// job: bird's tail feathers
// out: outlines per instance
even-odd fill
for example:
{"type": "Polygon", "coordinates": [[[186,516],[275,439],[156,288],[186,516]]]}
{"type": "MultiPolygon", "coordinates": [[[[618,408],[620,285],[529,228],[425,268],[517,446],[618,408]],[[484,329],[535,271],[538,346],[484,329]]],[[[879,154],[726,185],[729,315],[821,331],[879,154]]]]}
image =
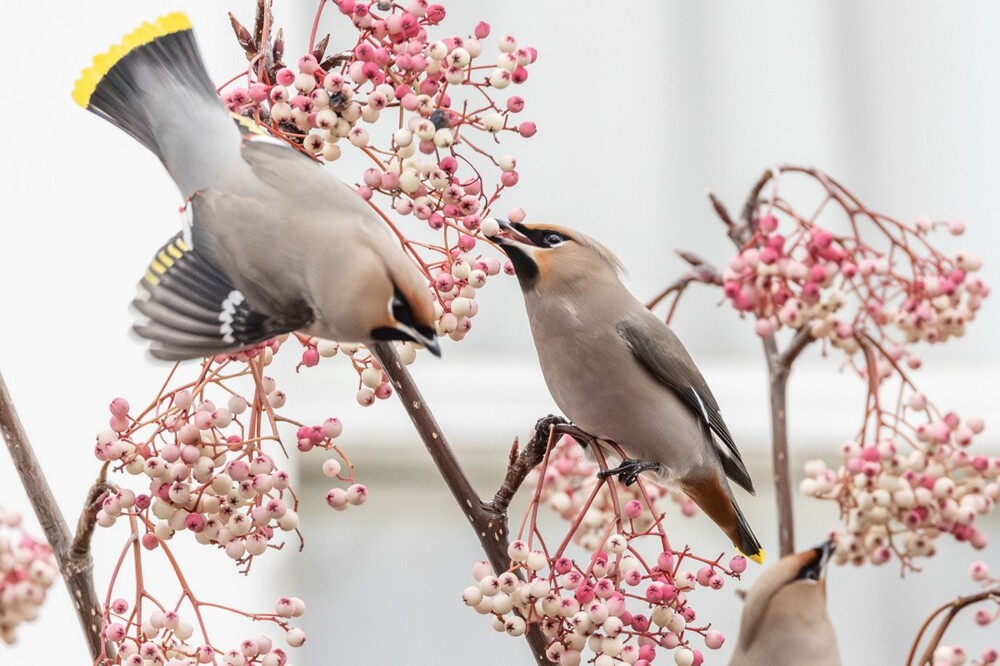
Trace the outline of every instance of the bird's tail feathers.
{"type": "Polygon", "coordinates": [[[157,140],[156,117],[194,117],[203,112],[207,104],[224,113],[212,82],[201,59],[188,18],[183,13],[171,13],[139,26],[106,52],[95,56],[92,65],[83,71],[74,88],[72,97],[79,105],[111,122],[139,141],[162,159],[163,155],[157,140]]]}
{"type": "Polygon", "coordinates": [[[756,563],[763,564],[766,556],[765,552],[750,527],[746,518],[737,504],[733,501],[733,507],[735,508],[737,532],[740,543],[738,545],[740,552],[756,563]]]}
{"type": "Polygon", "coordinates": [[[682,481],[681,486],[684,491],[723,531],[742,554],[759,564],[764,562],[765,555],[764,551],[731,493],[725,480],[721,478],[718,472],[713,470],[703,478],[682,481]]]}

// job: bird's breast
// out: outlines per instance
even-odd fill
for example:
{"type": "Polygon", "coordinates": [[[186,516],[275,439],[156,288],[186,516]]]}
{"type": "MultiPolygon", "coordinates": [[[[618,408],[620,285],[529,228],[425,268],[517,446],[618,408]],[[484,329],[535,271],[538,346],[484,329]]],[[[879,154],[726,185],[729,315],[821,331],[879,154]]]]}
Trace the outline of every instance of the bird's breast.
{"type": "Polygon", "coordinates": [[[617,331],[614,317],[606,315],[588,320],[579,307],[556,301],[529,313],[542,372],[553,399],[566,416],[582,429],[597,437],[614,441],[630,456],[660,463],[680,474],[703,463],[706,446],[703,432],[693,414],[670,389],[656,381],[637,361],[617,331]]]}

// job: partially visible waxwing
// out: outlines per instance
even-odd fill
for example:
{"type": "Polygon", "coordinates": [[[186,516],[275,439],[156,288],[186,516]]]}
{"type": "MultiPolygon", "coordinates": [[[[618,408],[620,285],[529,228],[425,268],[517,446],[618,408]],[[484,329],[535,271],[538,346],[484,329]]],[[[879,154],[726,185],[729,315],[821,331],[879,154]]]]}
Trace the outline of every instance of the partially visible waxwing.
{"type": "MultiPolygon", "coordinates": [[[[329,340],[363,343],[381,340],[410,340],[440,355],[434,328],[434,308],[427,281],[367,203],[319,164],[285,142],[268,137],[253,120],[226,111],[203,64],[188,18],[174,12],[137,28],[83,72],[72,94],[77,103],[128,133],[160,158],[185,200],[185,229],[168,240],[155,254],[139,284],[134,306],[149,319],[134,329],[152,342],[151,353],[169,361],[230,353],[294,330],[329,340]]],[[[109,182],[106,196],[114,196],[115,183],[109,182]]]]}
{"type": "Polygon", "coordinates": [[[745,597],[739,637],[729,666],[840,666],[841,662],[834,629],[826,610],[825,569],[833,546],[832,542],[827,542],[818,547],[786,556],[761,574],[745,597]]]}
{"type": "Polygon", "coordinates": [[[733,496],[727,477],[752,494],[754,486],[708,385],[678,337],[627,290],[620,280],[621,263],[605,246],[577,231],[558,226],[504,222],[497,240],[510,259],[520,283],[542,372],[556,404],[575,425],[597,439],[596,445],[615,459],[605,442],[615,442],[628,457],[609,472],[630,485],[641,472],[677,485],[717,524],[741,552],[760,563],[765,554],[733,496]]]}

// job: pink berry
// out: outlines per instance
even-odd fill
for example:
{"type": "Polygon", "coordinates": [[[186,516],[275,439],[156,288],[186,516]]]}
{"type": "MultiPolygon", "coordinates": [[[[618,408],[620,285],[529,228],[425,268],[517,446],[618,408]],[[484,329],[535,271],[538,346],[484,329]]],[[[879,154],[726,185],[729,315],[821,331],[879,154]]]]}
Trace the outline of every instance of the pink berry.
{"type": "Polygon", "coordinates": [[[129,410],[129,403],[123,398],[117,397],[110,403],[109,408],[110,411],[113,416],[122,417],[126,417],[129,410]]]}

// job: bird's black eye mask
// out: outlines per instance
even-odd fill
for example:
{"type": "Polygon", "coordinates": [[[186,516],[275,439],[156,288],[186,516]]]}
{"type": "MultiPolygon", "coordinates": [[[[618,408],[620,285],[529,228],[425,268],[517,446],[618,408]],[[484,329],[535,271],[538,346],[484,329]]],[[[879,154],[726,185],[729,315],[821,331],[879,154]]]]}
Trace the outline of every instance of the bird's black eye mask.
{"type": "MultiPolygon", "coordinates": [[[[412,329],[421,335],[430,338],[435,337],[435,331],[430,327],[418,325],[409,304],[398,287],[394,286],[394,291],[390,306],[393,317],[402,324],[412,329]]],[[[375,329],[371,332],[373,337],[378,340],[403,340],[420,342],[403,332],[393,328],[384,327],[375,329]]]]}
{"type": "Polygon", "coordinates": [[[532,229],[518,223],[510,223],[512,227],[538,247],[547,249],[557,247],[567,241],[572,240],[570,236],[563,232],[550,229],[540,228],[532,229]]]}

